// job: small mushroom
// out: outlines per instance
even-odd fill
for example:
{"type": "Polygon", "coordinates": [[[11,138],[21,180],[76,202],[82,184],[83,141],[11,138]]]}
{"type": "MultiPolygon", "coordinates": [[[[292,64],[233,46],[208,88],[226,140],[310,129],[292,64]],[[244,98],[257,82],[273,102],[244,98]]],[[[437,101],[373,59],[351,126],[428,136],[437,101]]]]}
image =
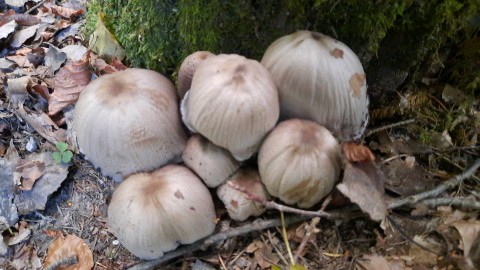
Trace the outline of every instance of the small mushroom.
{"type": "Polygon", "coordinates": [[[269,46],[264,55],[261,62],[271,73],[279,92],[281,119],[298,118],[312,120],[327,128],[341,141],[347,141],[357,139],[362,136],[368,121],[368,102],[366,78],[361,62],[352,50],[343,43],[320,33],[308,31],[298,31],[298,32],[279,38],[269,46]]]}
{"type": "Polygon", "coordinates": [[[134,68],[102,76],[92,82],[83,90],[75,107],[74,126],[80,151],[97,167],[101,169],[102,173],[113,178],[118,181],[127,175],[140,171],[150,171],[174,160],[179,158],[184,148],[187,136],[182,127],[178,111],[178,101],[173,84],[161,74],[148,70],[134,68]]]}
{"type": "Polygon", "coordinates": [[[201,135],[195,134],[188,139],[184,152],[183,150],[182,158],[186,166],[195,172],[205,183],[209,187],[216,187],[226,181],[226,179],[230,176],[240,167],[240,163],[232,157],[230,153],[226,150],[213,144],[203,137],[201,135]]]}
{"type": "Polygon", "coordinates": [[[178,93],[181,99],[185,96],[185,94],[190,88],[193,76],[195,71],[197,67],[201,62],[209,57],[214,55],[213,53],[206,51],[197,51],[187,56],[183,61],[179,69],[178,74],[178,93]]]}
{"type": "Polygon", "coordinates": [[[258,216],[265,212],[265,208],[261,203],[253,201],[248,197],[253,197],[259,200],[267,200],[268,195],[263,185],[260,180],[258,170],[254,169],[242,169],[228,179],[226,183],[217,188],[217,194],[224,204],[230,217],[235,220],[242,221],[246,220],[249,216],[258,216]]]}
{"type": "Polygon", "coordinates": [[[215,211],[211,195],[198,177],[186,167],[178,165],[168,165],[151,173],[144,173],[134,174],[126,178],[117,188],[114,193],[108,209],[108,226],[124,247],[136,256],[142,259],[152,259],[160,257],[166,252],[175,249],[179,244],[188,244],[207,236],[215,230],[215,211]]]}
{"type": "Polygon", "coordinates": [[[260,149],[258,157],[259,172],[263,183],[270,194],[289,204],[296,204],[303,208],[309,208],[321,200],[332,190],[341,170],[341,148],[337,141],[327,129],[309,120],[291,119],[279,123],[266,138],[260,149]]]}
{"type": "Polygon", "coordinates": [[[187,126],[201,134],[213,143],[230,151],[234,158],[240,161],[248,159],[253,153],[257,152],[261,142],[266,134],[275,126],[279,115],[279,107],[277,90],[268,71],[257,61],[248,59],[242,56],[233,54],[229,55],[222,54],[209,57],[200,64],[195,72],[190,90],[182,102],[182,118],[187,126]]]}

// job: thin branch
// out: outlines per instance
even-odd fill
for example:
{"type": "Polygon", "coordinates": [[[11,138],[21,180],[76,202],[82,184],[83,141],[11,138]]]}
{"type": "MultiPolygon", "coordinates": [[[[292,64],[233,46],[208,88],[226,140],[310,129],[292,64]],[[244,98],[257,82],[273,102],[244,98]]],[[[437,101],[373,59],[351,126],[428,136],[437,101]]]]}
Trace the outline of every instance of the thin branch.
{"type": "Polygon", "coordinates": [[[478,159],[469,169],[462,173],[453,177],[446,181],[441,184],[434,189],[428,191],[405,197],[393,200],[388,203],[388,209],[394,209],[404,205],[409,205],[414,204],[422,200],[439,195],[445,191],[458,185],[465,179],[471,177],[477,170],[480,166],[480,159],[478,159]]]}
{"type": "Polygon", "coordinates": [[[477,201],[473,198],[462,198],[456,197],[454,198],[438,198],[422,200],[421,203],[426,205],[430,207],[435,207],[445,205],[453,206],[464,209],[470,209],[479,211],[480,209],[480,202],[477,201]]]}
{"type": "Polygon", "coordinates": [[[372,129],[367,131],[364,137],[368,137],[372,135],[373,134],[383,131],[388,129],[393,128],[404,125],[410,124],[416,121],[414,120],[416,119],[408,119],[408,120],[397,122],[399,123],[395,123],[387,125],[372,129]]]}
{"type": "Polygon", "coordinates": [[[25,14],[29,14],[36,10],[37,9],[47,1],[48,0],[43,0],[41,1],[30,9],[31,10],[26,11],[25,14]]]}
{"type": "MultiPolygon", "coordinates": [[[[223,241],[235,237],[247,234],[252,232],[261,231],[268,228],[281,226],[281,222],[279,218],[266,220],[258,219],[248,224],[235,228],[230,229],[213,235],[168,253],[157,259],[142,262],[129,268],[129,270],[148,270],[175,258],[186,255],[198,250],[204,250],[215,243],[223,241]]],[[[304,216],[291,216],[286,218],[285,222],[287,226],[296,222],[308,219],[310,217],[304,216]]]]}

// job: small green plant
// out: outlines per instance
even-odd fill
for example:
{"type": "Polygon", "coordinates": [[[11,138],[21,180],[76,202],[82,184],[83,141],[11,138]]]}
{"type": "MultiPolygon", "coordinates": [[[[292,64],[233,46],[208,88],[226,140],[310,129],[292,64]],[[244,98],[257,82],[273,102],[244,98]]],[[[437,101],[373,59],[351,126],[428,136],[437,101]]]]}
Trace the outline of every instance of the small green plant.
{"type": "Polygon", "coordinates": [[[64,142],[56,142],[56,144],[55,144],[58,151],[57,151],[51,154],[54,160],[57,164],[63,163],[66,164],[70,162],[73,156],[73,153],[69,150],[67,150],[68,146],[68,144],[64,142]]]}

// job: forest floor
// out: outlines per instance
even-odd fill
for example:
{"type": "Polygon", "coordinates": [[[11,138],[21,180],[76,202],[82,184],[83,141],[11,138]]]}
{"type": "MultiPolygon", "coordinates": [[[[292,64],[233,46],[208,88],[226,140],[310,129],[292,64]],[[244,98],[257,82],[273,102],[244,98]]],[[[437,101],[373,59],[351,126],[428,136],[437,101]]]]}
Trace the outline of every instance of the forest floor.
{"type": "MultiPolygon", "coordinates": [[[[480,132],[479,103],[455,87],[427,77],[421,85],[408,84],[399,89],[398,97],[382,108],[371,108],[372,121],[363,143],[375,154],[375,178],[370,175],[362,178],[378,180],[382,183],[363,185],[355,195],[347,196],[353,203],[335,191],[324,210],[331,216],[319,215],[319,206],[309,212],[285,211],[286,223],[282,225],[278,203],[261,216],[241,222],[230,219],[223,205],[212,189],[218,220],[214,243],[203,241],[173,251],[170,258],[144,262],[129,253],[109,230],[106,223],[108,204],[115,188],[115,182],[101,175],[77,150],[71,134],[72,110],[80,92],[90,79],[126,68],[120,60],[107,61],[93,51],[99,46],[90,46],[81,31],[87,11],[83,0],[63,1],[61,6],[49,1],[9,1],[19,3],[17,7],[0,3],[0,176],[0,269],[128,269],[143,269],[283,269],[480,269],[480,175],[478,171],[480,154],[477,139],[480,132]],[[369,218],[377,212],[377,204],[383,205],[389,211],[380,223],[369,218]],[[375,129],[393,123],[389,128],[375,129]],[[381,200],[369,199],[379,195],[381,200]]],[[[97,42],[114,43],[102,25],[97,25],[97,42]]],[[[343,181],[361,179],[361,170],[344,172],[343,181]]]]}

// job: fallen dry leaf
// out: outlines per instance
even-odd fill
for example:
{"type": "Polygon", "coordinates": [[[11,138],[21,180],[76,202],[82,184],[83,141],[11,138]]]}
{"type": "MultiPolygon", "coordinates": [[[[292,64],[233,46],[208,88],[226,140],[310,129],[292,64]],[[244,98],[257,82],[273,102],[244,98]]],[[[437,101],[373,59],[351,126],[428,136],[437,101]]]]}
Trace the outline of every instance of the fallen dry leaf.
{"type": "Polygon", "coordinates": [[[91,270],[94,264],[93,261],[93,256],[92,252],[82,239],[74,235],[68,235],[65,237],[61,236],[55,239],[50,245],[48,249],[48,254],[43,266],[47,267],[53,264],[58,264],[61,260],[65,260],[71,257],[76,257],[77,263],[67,266],[60,266],[54,269],[65,270],[91,270]]]}
{"type": "Polygon", "coordinates": [[[19,216],[18,215],[16,206],[13,204],[14,192],[14,187],[13,166],[20,158],[12,140],[11,139],[9,148],[8,148],[4,158],[0,159],[0,220],[3,222],[0,222],[0,231],[3,231],[9,227],[14,225],[18,220],[19,216]]]}
{"type": "Polygon", "coordinates": [[[351,162],[371,161],[375,161],[375,157],[368,147],[354,143],[350,142],[347,142],[342,144],[343,152],[347,160],[351,162]]]}
{"type": "Polygon", "coordinates": [[[13,39],[9,45],[13,48],[18,48],[22,46],[27,40],[35,36],[37,29],[38,31],[39,25],[34,25],[32,26],[31,26],[16,32],[13,37],[13,39]]]}
{"type": "Polygon", "coordinates": [[[53,115],[56,114],[69,105],[76,102],[81,92],[90,81],[90,72],[87,65],[88,61],[86,58],[82,60],[73,62],[62,67],[55,76],[54,83],[54,92],[50,96],[48,108],[49,115],[53,115]]]}
{"type": "Polygon", "coordinates": [[[384,177],[382,173],[373,162],[363,162],[353,163],[347,162],[342,182],[337,185],[337,189],[344,195],[359,206],[364,212],[368,213],[371,219],[377,221],[381,221],[386,217],[387,211],[387,204],[384,195],[384,177]]]}
{"type": "Polygon", "coordinates": [[[45,165],[43,162],[34,160],[35,161],[27,161],[21,158],[17,163],[15,171],[20,174],[22,178],[20,188],[22,190],[31,190],[36,180],[43,176],[45,172],[45,165]]]}
{"type": "Polygon", "coordinates": [[[461,247],[464,251],[464,257],[468,257],[470,253],[470,250],[475,239],[480,236],[480,221],[474,220],[460,220],[451,224],[459,233],[462,239],[462,245],[461,247]]]}
{"type": "Polygon", "coordinates": [[[16,63],[19,67],[24,68],[30,68],[34,66],[28,61],[28,60],[26,56],[19,55],[15,55],[13,56],[7,56],[6,59],[10,60],[16,63]]]}
{"type": "Polygon", "coordinates": [[[115,57],[121,60],[125,57],[125,52],[124,50],[116,39],[109,31],[104,25],[103,20],[104,14],[100,14],[96,24],[94,33],[91,36],[89,43],[91,49],[99,55],[97,56],[104,58],[109,63],[115,57]]]}
{"type": "Polygon", "coordinates": [[[66,54],[57,48],[53,46],[50,46],[45,56],[45,65],[51,68],[53,72],[57,71],[66,60],[67,58],[66,54]]]}
{"type": "Polygon", "coordinates": [[[76,17],[84,13],[85,12],[81,9],[77,10],[60,6],[53,5],[51,8],[53,14],[60,16],[64,18],[72,20],[76,17]]]}
{"type": "Polygon", "coordinates": [[[31,26],[40,23],[40,21],[36,16],[28,14],[0,14],[0,26],[2,26],[13,21],[15,21],[18,25],[25,26],[31,26]]]}
{"type": "Polygon", "coordinates": [[[0,26],[0,40],[5,38],[9,36],[10,34],[14,33],[14,32],[18,25],[15,21],[12,21],[0,26]]]}
{"type": "Polygon", "coordinates": [[[7,80],[7,84],[8,86],[7,91],[6,91],[10,99],[10,102],[16,105],[21,104],[19,103],[24,103],[25,101],[28,97],[28,88],[31,86],[32,80],[30,76],[22,76],[24,77],[15,78],[11,78],[7,80]]]}
{"type": "MultiPolygon", "coordinates": [[[[45,168],[44,173],[39,181],[37,181],[31,190],[25,190],[15,195],[14,202],[17,207],[19,213],[25,215],[36,210],[44,210],[47,201],[51,194],[57,190],[65,179],[67,177],[69,165],[63,164],[56,164],[52,156],[52,152],[43,152],[41,153],[32,153],[24,158],[28,161],[35,161],[45,163],[45,168]]],[[[21,174],[14,171],[14,175],[21,174]]]]}
{"type": "Polygon", "coordinates": [[[23,119],[43,137],[49,141],[53,143],[60,141],[66,141],[66,132],[64,129],[60,129],[52,120],[48,115],[42,112],[33,111],[27,108],[24,108],[22,104],[20,104],[16,111],[21,118],[23,119]]]}
{"type": "Polygon", "coordinates": [[[425,169],[416,162],[412,156],[407,156],[404,158],[399,158],[389,161],[384,164],[384,169],[386,177],[385,188],[399,195],[404,196],[412,195],[420,192],[434,188],[437,183],[436,179],[431,179],[426,177],[425,169]]]}

